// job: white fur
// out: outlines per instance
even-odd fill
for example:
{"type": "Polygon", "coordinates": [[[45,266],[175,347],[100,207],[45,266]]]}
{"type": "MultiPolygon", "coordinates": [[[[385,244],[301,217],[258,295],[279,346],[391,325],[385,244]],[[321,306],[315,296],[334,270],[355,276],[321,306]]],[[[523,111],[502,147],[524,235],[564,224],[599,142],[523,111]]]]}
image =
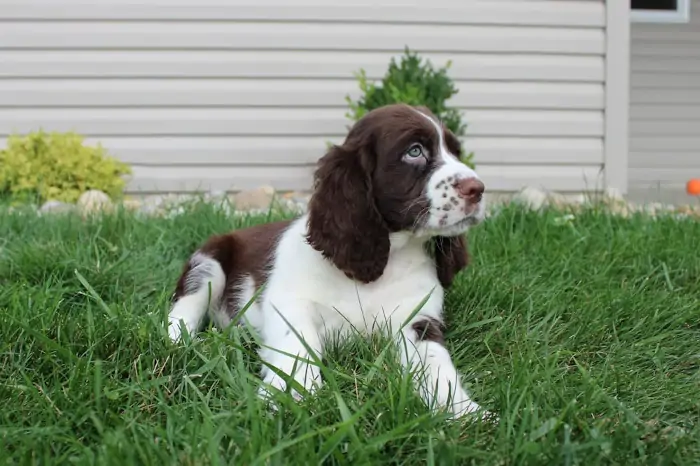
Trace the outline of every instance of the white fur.
{"type": "MultiPolygon", "coordinates": [[[[375,282],[364,284],[353,282],[305,241],[308,216],[304,215],[292,223],[282,235],[276,248],[269,278],[259,301],[247,310],[244,320],[258,331],[262,339],[261,358],[291,376],[311,393],[322,383],[318,366],[297,360],[313,360],[307,349],[289,328],[287,322],[301,335],[318,357],[322,356],[324,341],[329,336],[348,335],[354,328],[366,333],[389,329],[396,337],[404,366],[415,371],[418,391],[428,406],[445,407],[458,416],[479,410],[462,386],[460,378],[446,349],[437,342],[419,340],[411,324],[429,318],[442,320],[443,290],[438,280],[434,264],[423,248],[423,240],[409,233],[392,233],[389,261],[382,276],[375,282]],[[407,321],[421,301],[429,295],[427,302],[411,320],[407,321]],[[421,375],[424,368],[425,380],[421,375]]],[[[217,306],[209,306],[209,286],[203,286],[196,292],[179,299],[170,313],[170,335],[175,342],[181,337],[173,323],[182,319],[189,333],[195,332],[207,310],[215,318],[222,310],[217,306]]],[[[223,273],[214,260],[195,254],[195,275],[202,284],[211,284],[212,295],[220,298],[224,290],[223,273]]],[[[262,372],[264,384],[284,391],[286,383],[274,372],[264,367],[262,372]]],[[[252,281],[248,278],[238,286],[243,292],[240,305],[253,295],[252,281]]],[[[267,396],[269,388],[262,386],[260,396],[267,396]]],[[[301,395],[295,391],[291,391],[296,398],[301,395]]]]}

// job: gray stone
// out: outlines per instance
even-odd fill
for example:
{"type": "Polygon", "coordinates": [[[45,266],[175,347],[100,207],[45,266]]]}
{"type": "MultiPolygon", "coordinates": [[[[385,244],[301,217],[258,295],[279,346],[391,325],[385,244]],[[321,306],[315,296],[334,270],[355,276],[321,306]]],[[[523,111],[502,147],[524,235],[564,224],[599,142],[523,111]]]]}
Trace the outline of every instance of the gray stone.
{"type": "Polygon", "coordinates": [[[72,212],[76,209],[75,205],[56,200],[47,200],[39,209],[39,213],[65,213],[72,212]]]}

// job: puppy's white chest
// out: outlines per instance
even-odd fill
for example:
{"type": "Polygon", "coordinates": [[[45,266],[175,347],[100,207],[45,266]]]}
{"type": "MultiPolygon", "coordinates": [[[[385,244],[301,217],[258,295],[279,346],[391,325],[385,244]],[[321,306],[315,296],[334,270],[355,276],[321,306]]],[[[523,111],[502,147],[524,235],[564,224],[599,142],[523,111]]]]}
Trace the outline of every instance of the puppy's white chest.
{"type": "Polygon", "coordinates": [[[423,310],[438,318],[442,304],[443,290],[438,281],[433,261],[426,253],[422,243],[408,234],[397,233],[391,236],[391,251],[382,275],[378,280],[365,284],[350,279],[332,263],[305,242],[304,219],[294,223],[279,245],[272,273],[269,278],[260,322],[268,323],[271,316],[278,310],[290,318],[310,314],[315,322],[327,331],[355,329],[371,331],[388,323],[394,328],[400,326],[424,299],[430,296],[423,310]]]}
{"type": "Polygon", "coordinates": [[[346,330],[352,327],[366,331],[371,331],[377,327],[388,324],[397,329],[413,312],[420,303],[427,299],[425,306],[439,311],[442,302],[443,292],[436,279],[433,265],[421,250],[401,252],[391,257],[383,274],[378,280],[369,284],[363,284],[340,278],[325,292],[323,297],[317,304],[318,317],[322,320],[327,330],[346,330]]]}

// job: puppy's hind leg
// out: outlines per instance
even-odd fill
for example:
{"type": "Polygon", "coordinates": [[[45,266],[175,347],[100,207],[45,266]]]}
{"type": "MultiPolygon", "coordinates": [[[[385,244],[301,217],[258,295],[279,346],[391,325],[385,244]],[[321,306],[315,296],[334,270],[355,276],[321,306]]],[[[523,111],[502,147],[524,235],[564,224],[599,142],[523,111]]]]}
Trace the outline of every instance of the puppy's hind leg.
{"type": "Polygon", "coordinates": [[[201,253],[195,253],[190,259],[178,282],[173,305],[169,313],[168,333],[172,341],[176,342],[181,339],[183,327],[190,335],[199,329],[205,316],[210,309],[218,307],[223,294],[226,282],[226,277],[218,261],[201,253]]]}

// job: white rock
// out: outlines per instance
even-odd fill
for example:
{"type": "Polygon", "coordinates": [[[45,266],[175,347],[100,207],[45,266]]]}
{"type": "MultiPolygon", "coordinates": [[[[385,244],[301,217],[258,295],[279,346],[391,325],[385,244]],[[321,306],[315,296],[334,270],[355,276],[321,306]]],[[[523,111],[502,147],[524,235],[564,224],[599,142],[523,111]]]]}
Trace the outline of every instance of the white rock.
{"type": "Polygon", "coordinates": [[[610,187],[605,189],[605,191],[604,196],[606,200],[616,202],[625,202],[624,197],[620,191],[619,189],[610,187]]]}
{"type": "Polygon", "coordinates": [[[522,203],[529,207],[530,209],[537,210],[543,207],[546,203],[548,199],[547,193],[535,187],[528,186],[523,189],[514,196],[513,201],[517,203],[522,203]]]}
{"type": "Polygon", "coordinates": [[[568,206],[569,202],[568,198],[564,195],[559,193],[549,193],[547,197],[547,204],[551,206],[559,207],[563,207],[568,206]]]}
{"type": "Polygon", "coordinates": [[[126,199],[122,201],[122,205],[125,210],[132,211],[136,211],[140,210],[143,204],[142,200],[136,199],[126,199]]]}
{"type": "Polygon", "coordinates": [[[227,195],[226,191],[220,190],[212,190],[206,194],[205,198],[209,200],[219,201],[224,199],[228,196],[227,195]]]}
{"type": "Polygon", "coordinates": [[[81,213],[86,214],[112,209],[112,202],[107,194],[99,190],[89,190],[82,194],[77,201],[77,206],[81,213]]]}
{"type": "Polygon", "coordinates": [[[39,209],[39,213],[64,213],[73,211],[76,207],[74,205],[66,203],[56,200],[47,200],[39,209]]]}
{"type": "Polygon", "coordinates": [[[573,205],[577,205],[581,206],[587,204],[589,200],[588,196],[584,193],[580,193],[573,196],[572,196],[571,200],[571,204],[573,205]]]}

